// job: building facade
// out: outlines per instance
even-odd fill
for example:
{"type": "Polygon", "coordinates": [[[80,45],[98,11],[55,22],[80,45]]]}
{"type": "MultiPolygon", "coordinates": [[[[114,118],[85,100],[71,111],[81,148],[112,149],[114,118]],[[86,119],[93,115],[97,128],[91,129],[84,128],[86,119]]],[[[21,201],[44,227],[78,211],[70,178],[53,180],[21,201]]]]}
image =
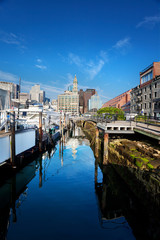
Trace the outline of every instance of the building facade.
{"type": "Polygon", "coordinates": [[[10,109],[8,108],[12,107],[9,105],[11,105],[10,92],[5,90],[0,89],[0,110],[10,109]]]}
{"type": "Polygon", "coordinates": [[[101,108],[102,106],[102,102],[99,96],[97,95],[99,94],[94,94],[96,95],[92,95],[90,99],[88,100],[89,102],[88,107],[89,105],[89,111],[93,110],[93,109],[97,110],[101,108]]]}
{"type": "Polygon", "coordinates": [[[8,91],[10,94],[10,98],[13,99],[18,99],[19,87],[19,85],[9,82],[2,82],[1,80],[0,85],[0,89],[8,91]]]}
{"type": "Polygon", "coordinates": [[[94,89],[86,89],[86,91],[84,91],[81,89],[80,88],[79,95],[79,102],[80,112],[81,114],[85,113],[89,111],[89,100],[93,94],[94,95],[96,92],[96,90],[94,89]]]}
{"type": "Polygon", "coordinates": [[[78,115],[79,113],[79,99],[78,88],[78,84],[76,76],[75,77],[73,81],[73,87],[72,91],[68,91],[68,90],[63,93],[65,94],[58,95],[58,111],[71,114],[72,115],[78,115]]]}
{"type": "Polygon", "coordinates": [[[45,91],[41,90],[40,91],[40,86],[41,85],[37,84],[33,86],[32,87],[30,91],[30,99],[33,100],[38,101],[36,102],[44,103],[45,101],[45,91]]]}
{"type": "Polygon", "coordinates": [[[103,104],[102,108],[107,107],[112,107],[119,108],[119,109],[125,104],[130,101],[130,94],[131,90],[129,90],[116,97],[110,100],[103,104]]]}
{"type": "Polygon", "coordinates": [[[9,82],[2,82],[1,80],[0,84],[1,96],[1,102],[0,106],[1,104],[1,109],[12,108],[13,105],[14,107],[14,102],[13,104],[14,99],[18,99],[19,89],[19,85],[9,82]]]}
{"type": "Polygon", "coordinates": [[[132,89],[131,94],[131,113],[142,114],[148,116],[156,117],[160,117],[160,62],[152,62],[154,63],[150,65],[141,72],[140,73],[140,85],[132,89]]]}

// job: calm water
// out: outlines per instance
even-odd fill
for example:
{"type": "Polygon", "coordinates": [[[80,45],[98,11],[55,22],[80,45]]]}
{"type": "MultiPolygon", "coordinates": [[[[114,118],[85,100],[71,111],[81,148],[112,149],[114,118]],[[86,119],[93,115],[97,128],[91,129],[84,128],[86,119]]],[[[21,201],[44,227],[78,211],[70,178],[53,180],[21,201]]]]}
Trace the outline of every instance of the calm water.
{"type": "MultiPolygon", "coordinates": [[[[52,239],[56,240],[61,239],[106,239],[118,240],[123,239],[136,239],[130,226],[123,213],[124,206],[120,207],[120,201],[114,197],[114,193],[109,188],[109,181],[105,186],[101,183],[104,181],[100,168],[95,164],[94,154],[89,146],[88,140],[81,136],[80,129],[76,129],[75,135],[80,137],[66,138],[66,142],[64,145],[63,155],[59,143],[51,153],[47,152],[23,169],[12,179],[8,180],[6,184],[0,188],[1,205],[0,216],[0,227],[1,239],[5,239],[9,240],[13,239],[18,240],[27,239],[52,239]],[[95,185],[95,168],[98,175],[95,185]],[[109,199],[105,196],[109,193],[109,199]]],[[[126,189],[123,189],[122,195],[125,194],[126,189]]]]}

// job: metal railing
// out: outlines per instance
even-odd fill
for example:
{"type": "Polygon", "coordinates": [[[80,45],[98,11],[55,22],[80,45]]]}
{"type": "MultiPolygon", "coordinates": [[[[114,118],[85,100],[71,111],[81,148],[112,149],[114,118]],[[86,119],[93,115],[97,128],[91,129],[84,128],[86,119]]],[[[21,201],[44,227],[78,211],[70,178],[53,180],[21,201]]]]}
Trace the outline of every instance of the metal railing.
{"type": "Polygon", "coordinates": [[[146,116],[136,116],[134,120],[135,122],[139,122],[151,125],[155,125],[160,127],[160,117],[146,116]]]}

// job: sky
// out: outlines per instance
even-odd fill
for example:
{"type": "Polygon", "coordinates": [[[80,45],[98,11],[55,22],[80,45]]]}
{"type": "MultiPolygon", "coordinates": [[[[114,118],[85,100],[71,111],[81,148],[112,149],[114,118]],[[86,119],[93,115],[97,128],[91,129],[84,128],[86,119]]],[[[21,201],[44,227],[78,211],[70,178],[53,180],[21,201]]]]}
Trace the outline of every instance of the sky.
{"type": "Polygon", "coordinates": [[[63,93],[72,82],[76,73],[79,89],[95,88],[101,97],[103,102],[105,102],[138,85],[140,81],[139,74],[144,68],[155,62],[160,61],[160,0],[55,0],[0,0],[0,81],[19,82],[19,77],[21,77],[21,88],[23,92],[29,92],[31,88],[34,84],[40,84],[42,90],[45,90],[46,96],[52,99],[56,99],[59,94],[63,93]]]}

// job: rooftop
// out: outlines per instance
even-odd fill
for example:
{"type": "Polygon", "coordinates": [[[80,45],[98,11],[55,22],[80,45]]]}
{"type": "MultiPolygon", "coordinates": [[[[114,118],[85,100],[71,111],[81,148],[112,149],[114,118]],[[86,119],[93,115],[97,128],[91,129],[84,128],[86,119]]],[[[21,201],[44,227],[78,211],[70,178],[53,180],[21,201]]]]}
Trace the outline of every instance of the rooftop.
{"type": "Polygon", "coordinates": [[[153,67],[153,63],[147,67],[140,72],[140,74],[142,74],[148,70],[152,67],[153,67]]]}

